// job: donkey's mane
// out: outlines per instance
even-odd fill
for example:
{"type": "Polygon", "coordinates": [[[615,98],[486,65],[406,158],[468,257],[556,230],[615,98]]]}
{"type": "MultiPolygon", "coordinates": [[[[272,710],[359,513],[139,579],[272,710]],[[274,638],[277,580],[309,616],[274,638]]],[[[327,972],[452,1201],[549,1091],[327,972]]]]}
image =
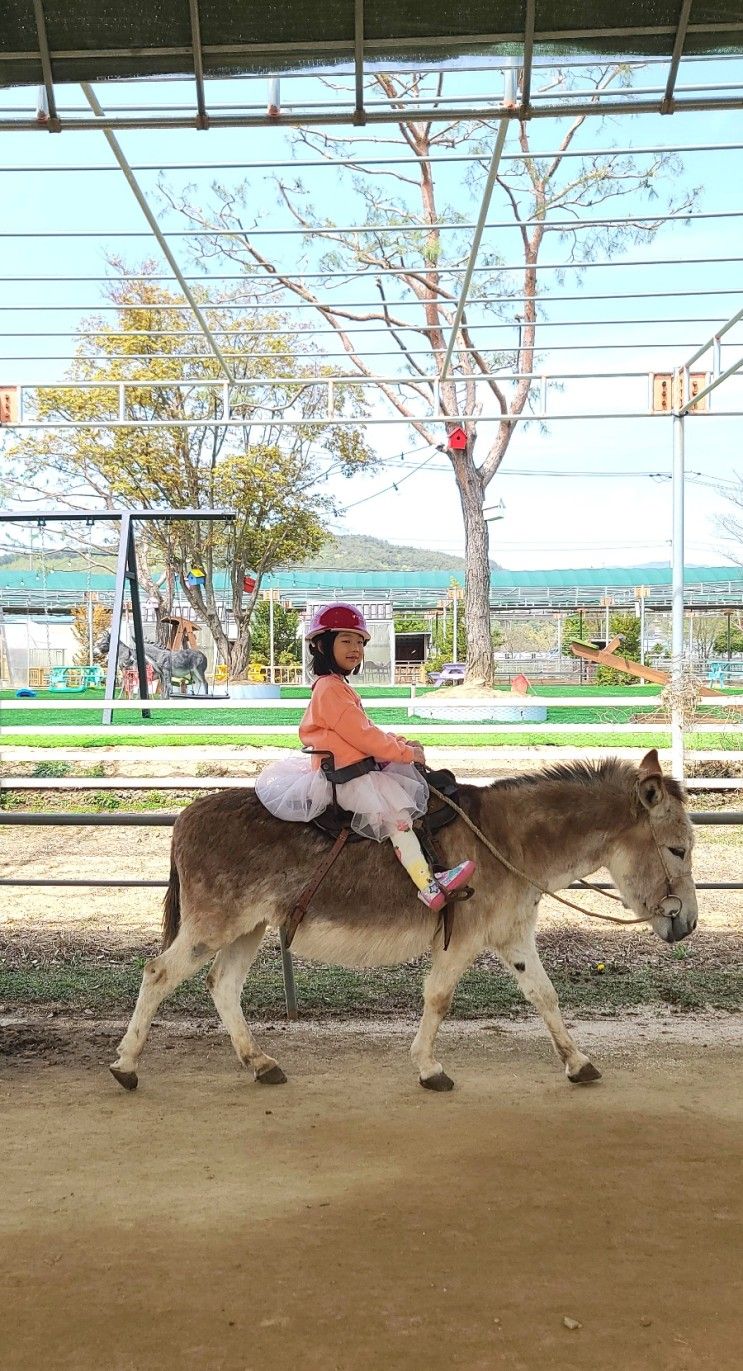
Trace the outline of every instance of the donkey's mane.
{"type": "MultiPolygon", "coordinates": [[[[630,763],[615,757],[611,757],[594,762],[581,760],[557,763],[536,772],[497,779],[491,785],[490,789],[512,789],[538,785],[547,782],[572,782],[588,788],[609,784],[625,786],[629,790],[638,779],[638,769],[630,763]]],[[[683,788],[673,777],[663,776],[667,791],[675,798],[683,802],[685,798],[683,788]]]]}

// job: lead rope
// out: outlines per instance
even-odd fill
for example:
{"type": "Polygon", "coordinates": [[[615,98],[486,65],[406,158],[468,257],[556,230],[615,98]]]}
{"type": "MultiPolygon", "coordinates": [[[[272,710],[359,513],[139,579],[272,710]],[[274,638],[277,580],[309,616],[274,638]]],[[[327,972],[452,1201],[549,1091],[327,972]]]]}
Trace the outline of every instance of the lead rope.
{"type": "MultiPolygon", "coordinates": [[[[587,917],[622,925],[631,925],[650,921],[654,915],[630,917],[619,917],[588,910],[548,890],[511,863],[490,841],[458,804],[429,784],[430,792],[449,806],[465,823],[490,852],[503,866],[551,899],[587,917]]],[[[670,888],[670,878],[667,867],[656,841],[656,845],[670,888]]],[[[603,891],[596,892],[618,901],[618,897],[603,891]]],[[[585,882],[580,882],[589,889],[597,889],[585,882]]]]}

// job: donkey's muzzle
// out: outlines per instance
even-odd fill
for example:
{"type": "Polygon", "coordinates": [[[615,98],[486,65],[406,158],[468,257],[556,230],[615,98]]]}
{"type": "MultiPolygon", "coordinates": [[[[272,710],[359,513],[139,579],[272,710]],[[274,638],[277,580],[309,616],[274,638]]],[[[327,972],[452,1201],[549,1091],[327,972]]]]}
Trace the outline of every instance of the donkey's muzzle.
{"type": "Polygon", "coordinates": [[[674,944],[686,938],[696,928],[697,918],[696,912],[684,912],[683,902],[679,897],[669,895],[663,899],[657,909],[654,924],[660,937],[669,944],[674,944]]]}

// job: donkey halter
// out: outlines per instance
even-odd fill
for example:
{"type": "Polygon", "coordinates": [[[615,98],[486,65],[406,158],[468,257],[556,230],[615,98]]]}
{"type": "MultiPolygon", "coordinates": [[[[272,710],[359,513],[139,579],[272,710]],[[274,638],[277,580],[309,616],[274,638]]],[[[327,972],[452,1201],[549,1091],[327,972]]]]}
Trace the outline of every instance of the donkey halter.
{"type": "MultiPolygon", "coordinates": [[[[665,857],[648,817],[651,833],[665,877],[666,889],[664,900],[673,900],[677,906],[671,914],[662,908],[662,902],[651,912],[643,916],[619,917],[586,909],[548,890],[509,861],[468,816],[459,805],[430,785],[430,792],[452,808],[501,865],[553,900],[576,911],[584,916],[621,925],[632,925],[650,921],[657,916],[673,918],[680,914],[683,907],[682,899],[672,893],[672,880],[665,857]]],[[[604,890],[591,883],[579,880],[580,886],[622,904],[620,897],[604,890]]]]}

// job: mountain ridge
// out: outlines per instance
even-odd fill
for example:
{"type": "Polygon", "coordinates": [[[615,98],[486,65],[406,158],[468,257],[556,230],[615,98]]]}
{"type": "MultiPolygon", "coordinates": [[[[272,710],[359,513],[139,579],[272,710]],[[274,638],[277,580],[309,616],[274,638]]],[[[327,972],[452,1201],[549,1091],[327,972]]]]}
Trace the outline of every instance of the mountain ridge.
{"type": "MultiPolygon", "coordinates": [[[[356,534],[341,534],[330,537],[319,553],[294,565],[296,570],[391,571],[462,571],[466,569],[465,559],[458,556],[391,542],[368,535],[356,534]]],[[[491,561],[491,570],[500,569],[497,564],[491,561]]]]}

